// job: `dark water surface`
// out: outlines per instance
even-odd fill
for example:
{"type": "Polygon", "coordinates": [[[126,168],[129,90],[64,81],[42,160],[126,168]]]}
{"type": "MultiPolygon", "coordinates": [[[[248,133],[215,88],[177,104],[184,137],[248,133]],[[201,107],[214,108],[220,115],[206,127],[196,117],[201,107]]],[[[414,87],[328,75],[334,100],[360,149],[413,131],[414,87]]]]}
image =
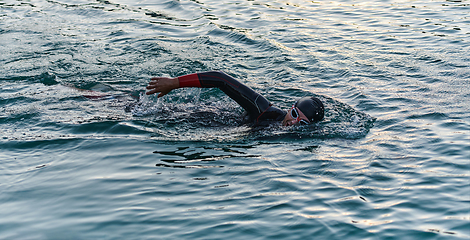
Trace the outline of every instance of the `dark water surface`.
{"type": "Polygon", "coordinates": [[[0,0],[0,239],[470,239],[470,2],[466,0],[428,1],[423,0],[360,2],[355,1],[257,0],[164,0],[158,1],[90,0],[0,0]],[[160,99],[140,95],[152,76],[174,76],[209,70],[221,70],[237,78],[265,96],[277,106],[287,108],[298,98],[313,94],[325,101],[326,115],[324,122],[304,127],[273,127],[253,129],[240,124],[241,109],[217,89],[179,89],[160,99]],[[105,92],[109,97],[91,101],[75,88],[105,92]]]}

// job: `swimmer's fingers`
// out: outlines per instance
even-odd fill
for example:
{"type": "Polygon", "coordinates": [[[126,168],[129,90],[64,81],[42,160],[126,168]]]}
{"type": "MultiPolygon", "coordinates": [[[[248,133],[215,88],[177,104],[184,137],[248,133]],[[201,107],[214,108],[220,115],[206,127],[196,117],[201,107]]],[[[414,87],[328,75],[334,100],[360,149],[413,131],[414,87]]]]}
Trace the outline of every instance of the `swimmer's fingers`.
{"type": "Polygon", "coordinates": [[[148,95],[155,94],[155,93],[159,92],[161,93],[157,97],[161,97],[169,93],[170,91],[179,87],[179,83],[177,78],[156,77],[152,78],[146,89],[151,90],[145,93],[148,95]]]}
{"type": "Polygon", "coordinates": [[[171,91],[171,89],[169,90],[163,89],[159,87],[154,87],[154,88],[147,86],[147,90],[148,89],[151,91],[147,91],[146,94],[146,95],[150,95],[161,92],[160,93],[158,96],[159,97],[161,97],[167,94],[171,91]]]}

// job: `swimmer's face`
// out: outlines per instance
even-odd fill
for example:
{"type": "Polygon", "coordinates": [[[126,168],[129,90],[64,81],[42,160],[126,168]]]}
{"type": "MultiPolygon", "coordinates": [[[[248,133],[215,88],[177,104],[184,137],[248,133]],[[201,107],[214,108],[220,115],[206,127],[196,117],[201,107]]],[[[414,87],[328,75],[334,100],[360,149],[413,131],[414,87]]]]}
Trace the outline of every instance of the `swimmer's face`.
{"type": "Polygon", "coordinates": [[[293,106],[288,112],[285,117],[281,124],[284,126],[291,126],[296,124],[305,125],[310,123],[310,121],[308,119],[297,107],[293,106]]]}

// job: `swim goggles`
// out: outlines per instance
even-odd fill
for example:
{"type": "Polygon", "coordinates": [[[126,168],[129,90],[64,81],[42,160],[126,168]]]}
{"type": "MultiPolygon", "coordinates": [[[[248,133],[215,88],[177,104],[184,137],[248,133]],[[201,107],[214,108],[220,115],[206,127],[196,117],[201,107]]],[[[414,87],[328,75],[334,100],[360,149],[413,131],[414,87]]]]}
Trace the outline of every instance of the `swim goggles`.
{"type": "Polygon", "coordinates": [[[297,109],[294,104],[291,109],[290,114],[292,118],[296,119],[297,122],[301,124],[299,125],[305,125],[309,124],[309,121],[300,118],[300,114],[298,113],[297,109]]]}

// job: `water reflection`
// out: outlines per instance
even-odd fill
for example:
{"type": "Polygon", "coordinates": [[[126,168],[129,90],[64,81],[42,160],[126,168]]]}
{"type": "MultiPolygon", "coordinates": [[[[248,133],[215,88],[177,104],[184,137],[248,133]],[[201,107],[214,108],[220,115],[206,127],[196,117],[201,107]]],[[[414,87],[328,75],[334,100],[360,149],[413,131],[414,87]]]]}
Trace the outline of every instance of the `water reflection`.
{"type": "Polygon", "coordinates": [[[157,163],[156,166],[159,167],[184,168],[204,168],[225,167],[222,165],[216,165],[217,162],[223,160],[236,157],[247,158],[259,158],[261,155],[248,155],[244,152],[235,148],[239,147],[241,146],[229,146],[231,145],[223,147],[204,147],[200,148],[184,147],[179,147],[175,150],[167,151],[158,150],[153,152],[154,154],[158,154],[159,160],[166,163],[157,163]],[[208,162],[212,162],[206,165],[200,164],[193,164],[198,163],[208,162]],[[160,156],[165,156],[170,158],[164,158],[160,156]]]}

